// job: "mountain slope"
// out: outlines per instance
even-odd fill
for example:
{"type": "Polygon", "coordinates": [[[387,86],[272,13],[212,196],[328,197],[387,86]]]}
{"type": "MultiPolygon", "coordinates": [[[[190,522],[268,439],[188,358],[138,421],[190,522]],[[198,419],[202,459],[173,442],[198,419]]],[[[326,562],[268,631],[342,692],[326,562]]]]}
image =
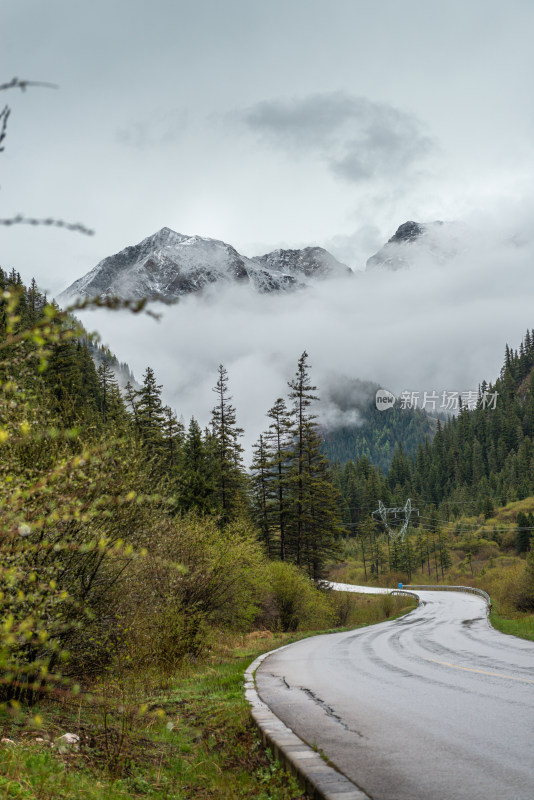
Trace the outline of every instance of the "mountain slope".
{"type": "Polygon", "coordinates": [[[411,497],[416,492],[428,502],[447,504],[454,508],[472,502],[478,513],[491,515],[493,507],[534,495],[534,330],[528,330],[518,352],[506,346],[505,361],[500,374],[494,384],[481,382],[476,409],[465,408],[437,429],[432,444],[421,449],[405,473],[403,489],[411,497]]]}
{"type": "Polygon", "coordinates": [[[435,221],[427,223],[420,223],[412,221],[407,221],[400,226],[395,233],[382,248],[369,258],[366,263],[366,271],[381,269],[393,271],[406,268],[419,261],[445,263],[454,256],[464,247],[463,236],[465,232],[464,226],[456,222],[449,222],[435,221]]]}
{"type": "Polygon", "coordinates": [[[377,410],[375,399],[376,393],[380,387],[372,382],[331,376],[331,384],[326,387],[323,396],[325,411],[322,433],[325,450],[331,462],[343,463],[365,457],[376,467],[387,473],[397,444],[401,441],[405,454],[415,455],[420,445],[433,439],[438,421],[421,409],[402,408],[399,402],[386,411],[377,410]]]}
{"type": "Polygon", "coordinates": [[[222,241],[198,236],[186,236],[165,227],[139,243],[104,259],[91,271],[68,287],[57,299],[62,303],[75,297],[112,296],[136,300],[143,298],[171,303],[186,295],[200,291],[210,284],[249,283],[259,292],[282,291],[307,284],[315,279],[352,274],[350,268],[339,262],[327,251],[318,247],[310,247],[299,250],[277,250],[255,258],[244,257],[232,246],[222,241]]]}

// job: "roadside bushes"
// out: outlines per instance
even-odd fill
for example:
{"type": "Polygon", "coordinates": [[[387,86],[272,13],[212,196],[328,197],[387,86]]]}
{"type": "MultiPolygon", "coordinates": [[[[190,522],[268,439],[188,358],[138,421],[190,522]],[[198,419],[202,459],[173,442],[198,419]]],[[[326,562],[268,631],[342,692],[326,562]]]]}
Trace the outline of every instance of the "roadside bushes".
{"type": "Polygon", "coordinates": [[[125,647],[135,660],[169,673],[176,669],[184,659],[197,659],[209,651],[212,643],[211,629],[250,630],[260,611],[266,579],[264,555],[253,531],[245,522],[238,521],[221,530],[216,519],[189,514],[181,518],[161,520],[144,558],[132,563],[116,593],[125,647]]]}
{"type": "Polygon", "coordinates": [[[261,623],[273,630],[290,631],[325,628],[332,624],[334,615],[332,607],[325,593],[317,589],[311,580],[294,565],[283,562],[271,562],[266,569],[268,584],[264,601],[264,607],[261,623]]]}
{"type": "Polygon", "coordinates": [[[65,664],[70,651],[70,674],[85,675],[98,670],[109,657],[109,639],[116,631],[111,591],[135,555],[127,535],[146,526],[154,510],[150,502],[138,503],[136,489],[141,486],[141,471],[133,453],[118,442],[111,445],[94,441],[87,447],[82,447],[75,430],[62,432],[53,427],[33,429],[14,425],[8,417],[10,406],[3,391],[0,395],[0,423],[4,423],[0,475],[0,575],[2,587],[0,594],[0,667],[3,673],[0,702],[27,699],[52,689],[64,688],[65,664]],[[36,459],[31,466],[21,467],[21,453],[32,452],[36,459]],[[34,442],[42,445],[47,454],[41,463],[37,458],[40,448],[31,449],[34,442]]]}
{"type": "Polygon", "coordinates": [[[239,520],[221,530],[215,519],[191,514],[162,525],[145,558],[134,563],[119,590],[122,600],[119,611],[125,633],[124,645],[134,658],[165,672],[173,672],[183,661],[203,657],[211,648],[215,630],[244,631],[257,627],[286,631],[326,628],[334,622],[336,615],[328,594],[318,589],[306,574],[290,563],[267,561],[253,528],[245,521],[239,520]]]}
{"type": "Polygon", "coordinates": [[[531,550],[527,556],[525,568],[516,591],[515,604],[518,610],[530,612],[534,612],[534,550],[531,550]]]}
{"type": "Polygon", "coordinates": [[[378,623],[395,615],[411,604],[409,598],[387,594],[361,594],[349,592],[332,591],[327,595],[334,613],[333,623],[335,627],[353,627],[378,623]]]}

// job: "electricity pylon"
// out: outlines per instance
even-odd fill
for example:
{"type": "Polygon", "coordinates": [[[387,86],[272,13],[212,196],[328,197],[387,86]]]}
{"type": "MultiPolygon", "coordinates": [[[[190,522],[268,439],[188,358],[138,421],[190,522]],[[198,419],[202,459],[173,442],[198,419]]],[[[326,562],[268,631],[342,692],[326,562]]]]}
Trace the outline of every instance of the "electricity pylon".
{"type": "Polygon", "coordinates": [[[389,535],[392,540],[399,538],[403,542],[410,519],[412,513],[420,514],[418,510],[413,508],[409,498],[404,507],[385,507],[380,500],[378,509],[372,512],[372,516],[379,515],[389,535]],[[388,523],[388,516],[393,514],[395,519],[397,519],[397,514],[403,515],[404,520],[400,528],[396,529],[392,529],[388,523]]]}

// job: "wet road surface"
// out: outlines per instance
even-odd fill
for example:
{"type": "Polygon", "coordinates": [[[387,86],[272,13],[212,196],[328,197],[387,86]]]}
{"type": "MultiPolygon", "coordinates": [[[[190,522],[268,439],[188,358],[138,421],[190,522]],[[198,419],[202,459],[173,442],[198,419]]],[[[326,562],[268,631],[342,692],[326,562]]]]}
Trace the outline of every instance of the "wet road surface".
{"type": "Polygon", "coordinates": [[[534,800],[534,643],[499,633],[489,626],[484,599],[465,593],[418,591],[421,602],[416,610],[396,620],[350,632],[314,637],[297,643],[269,656],[255,674],[259,697],[304,741],[321,749],[337,768],[375,800],[534,800]]]}

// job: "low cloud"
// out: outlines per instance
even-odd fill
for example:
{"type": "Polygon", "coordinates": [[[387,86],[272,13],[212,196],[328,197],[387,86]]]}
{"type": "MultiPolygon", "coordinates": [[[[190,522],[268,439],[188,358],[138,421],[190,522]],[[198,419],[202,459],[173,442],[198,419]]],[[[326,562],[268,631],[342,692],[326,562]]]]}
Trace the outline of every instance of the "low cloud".
{"type": "Polygon", "coordinates": [[[320,417],[321,423],[325,428],[332,429],[347,426],[351,427],[362,425],[375,401],[376,391],[380,388],[378,384],[356,378],[337,372],[325,375],[325,382],[321,395],[320,417]]]}
{"type": "Polygon", "coordinates": [[[341,262],[349,265],[357,271],[364,269],[369,255],[378,251],[384,244],[384,237],[378,227],[369,224],[359,226],[356,230],[349,234],[339,234],[326,241],[325,248],[336,256],[341,262]]]}
{"type": "Polygon", "coordinates": [[[479,219],[462,228],[460,247],[457,230],[442,225],[437,233],[440,249],[447,249],[447,258],[438,257],[432,247],[413,245],[411,267],[394,272],[378,269],[353,277],[328,280],[308,289],[285,294],[259,295],[247,286],[214,287],[201,296],[189,296],[175,306],[160,308],[161,320],[101,311],[84,314],[84,323],[91,329],[97,328],[121,361],[127,361],[139,380],[147,364],[154,368],[158,381],[164,385],[165,399],[187,420],[194,414],[203,425],[208,424],[219,362],[227,367],[239,423],[246,429],[248,447],[268,425],[266,413],[278,396],[287,396],[287,381],[293,377],[300,354],[308,350],[312,379],[323,402],[318,411],[323,422],[333,425],[358,423],[362,405],[371,400],[374,388],[368,381],[386,388],[398,395],[403,391],[475,391],[482,380],[495,380],[502,365],[505,343],[517,347],[527,328],[533,327],[532,300],[534,293],[534,241],[527,207],[523,209],[524,226],[520,217],[479,219]]]}
{"type": "Polygon", "coordinates": [[[410,173],[434,147],[434,143],[413,114],[386,104],[372,101],[366,98],[339,92],[314,94],[300,99],[263,101],[239,113],[239,118],[249,129],[271,145],[295,155],[311,154],[323,160],[334,175],[350,182],[357,183],[383,177],[393,178],[410,173]]]}

